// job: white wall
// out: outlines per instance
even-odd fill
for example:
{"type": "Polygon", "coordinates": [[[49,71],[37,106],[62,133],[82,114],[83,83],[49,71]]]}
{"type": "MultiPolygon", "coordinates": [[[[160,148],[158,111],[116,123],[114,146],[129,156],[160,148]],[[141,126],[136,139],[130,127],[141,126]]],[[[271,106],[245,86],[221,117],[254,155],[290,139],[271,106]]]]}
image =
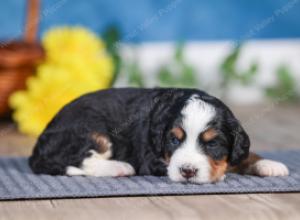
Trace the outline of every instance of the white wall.
{"type": "MultiPolygon", "coordinates": [[[[229,97],[230,101],[241,103],[251,103],[263,101],[264,96],[261,88],[267,86],[272,85],[276,80],[275,70],[282,64],[286,64],[290,69],[299,85],[300,79],[300,39],[294,40],[284,40],[270,40],[250,41],[244,44],[238,65],[240,69],[248,68],[253,61],[257,61],[259,65],[258,73],[255,82],[255,86],[248,88],[239,88],[239,86],[233,86],[229,93],[229,97]]],[[[232,49],[233,43],[228,41],[220,42],[188,42],[185,46],[185,59],[196,68],[201,84],[207,90],[215,95],[220,96],[218,89],[215,87],[220,79],[219,74],[219,66],[226,56],[232,49]]],[[[174,43],[144,43],[137,45],[121,45],[121,52],[123,59],[130,62],[135,59],[139,63],[141,68],[146,75],[147,83],[148,86],[155,86],[154,74],[160,66],[169,62],[173,55],[174,47],[174,43]]],[[[124,86],[124,82],[120,80],[117,85],[124,86]]]]}

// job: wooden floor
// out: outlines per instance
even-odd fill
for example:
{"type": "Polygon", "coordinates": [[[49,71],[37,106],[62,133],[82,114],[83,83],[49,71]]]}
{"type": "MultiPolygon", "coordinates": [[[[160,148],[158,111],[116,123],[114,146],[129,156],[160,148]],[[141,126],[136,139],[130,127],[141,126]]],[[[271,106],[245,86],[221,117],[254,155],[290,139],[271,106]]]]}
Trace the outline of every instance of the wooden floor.
{"type": "MultiPolygon", "coordinates": [[[[127,220],[138,219],[220,219],[224,220],[231,219],[255,220],[282,219],[287,220],[291,219],[300,220],[300,193],[284,193],[282,194],[252,194],[230,195],[206,195],[182,196],[138,197],[106,198],[84,199],[33,200],[0,202],[0,220],[5,219],[47,219],[51,220],[62,219],[125,219],[127,220]]],[[[252,141],[252,150],[295,149],[300,149],[300,106],[280,106],[276,103],[272,103],[264,106],[246,107],[234,107],[233,110],[237,116],[241,121],[249,134],[252,141]]],[[[15,126],[9,123],[2,123],[0,126],[0,155],[29,155],[32,149],[35,139],[19,134],[16,130],[15,126]]]]}

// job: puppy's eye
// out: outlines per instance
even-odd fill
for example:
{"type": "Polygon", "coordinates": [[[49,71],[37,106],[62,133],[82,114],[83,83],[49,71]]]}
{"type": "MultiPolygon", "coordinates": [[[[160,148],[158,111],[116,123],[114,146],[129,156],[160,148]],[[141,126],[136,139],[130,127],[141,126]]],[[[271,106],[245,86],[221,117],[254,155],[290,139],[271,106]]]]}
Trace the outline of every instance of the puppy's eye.
{"type": "Polygon", "coordinates": [[[172,146],[176,146],[180,144],[184,139],[185,135],[184,130],[180,127],[174,127],[169,134],[169,136],[170,134],[169,139],[170,137],[169,142],[172,146]]]}
{"type": "Polygon", "coordinates": [[[180,144],[181,142],[177,137],[173,136],[174,137],[171,137],[170,141],[172,145],[176,146],[180,144]]]}
{"type": "Polygon", "coordinates": [[[216,140],[211,140],[207,142],[206,141],[206,146],[209,147],[214,147],[218,144],[216,140]]]}

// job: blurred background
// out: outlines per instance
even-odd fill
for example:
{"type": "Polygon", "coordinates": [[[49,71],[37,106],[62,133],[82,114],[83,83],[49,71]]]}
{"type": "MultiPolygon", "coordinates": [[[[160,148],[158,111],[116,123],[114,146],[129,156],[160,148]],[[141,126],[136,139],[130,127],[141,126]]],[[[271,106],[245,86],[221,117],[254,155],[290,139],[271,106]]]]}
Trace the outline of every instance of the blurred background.
{"type": "Polygon", "coordinates": [[[140,1],[136,0],[120,1],[90,0],[86,1],[74,0],[3,0],[0,11],[0,154],[19,155],[29,155],[36,138],[59,109],[64,105],[82,94],[100,89],[131,86],[138,87],[188,87],[202,89],[220,98],[231,107],[248,131],[252,140],[254,149],[265,150],[287,148],[299,148],[300,111],[299,107],[300,93],[300,0],[275,0],[231,1],[163,0],[159,1],[149,0],[140,1]]]}

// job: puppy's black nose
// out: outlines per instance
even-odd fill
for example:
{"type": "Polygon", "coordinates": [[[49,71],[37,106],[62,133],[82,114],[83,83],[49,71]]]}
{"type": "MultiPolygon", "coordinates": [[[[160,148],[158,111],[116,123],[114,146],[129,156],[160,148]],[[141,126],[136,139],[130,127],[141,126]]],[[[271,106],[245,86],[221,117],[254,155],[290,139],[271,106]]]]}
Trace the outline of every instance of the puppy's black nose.
{"type": "Polygon", "coordinates": [[[184,166],[180,168],[180,172],[183,177],[188,179],[192,177],[196,176],[198,169],[196,169],[192,167],[186,166],[184,166]]]}

